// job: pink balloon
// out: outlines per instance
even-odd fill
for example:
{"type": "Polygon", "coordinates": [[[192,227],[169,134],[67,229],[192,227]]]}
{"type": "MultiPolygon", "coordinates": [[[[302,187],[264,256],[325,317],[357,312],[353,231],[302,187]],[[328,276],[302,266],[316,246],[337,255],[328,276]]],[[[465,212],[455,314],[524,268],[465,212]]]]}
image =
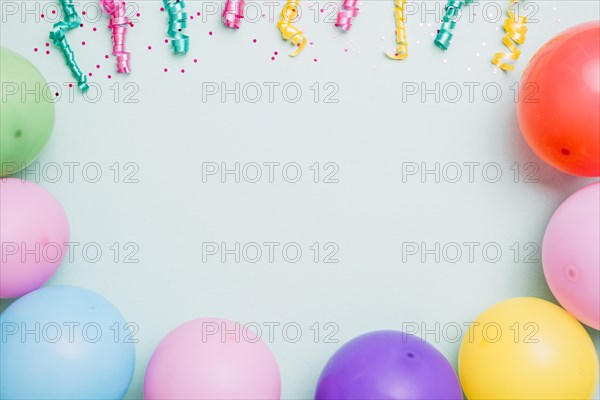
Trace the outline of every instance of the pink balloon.
{"type": "Polygon", "coordinates": [[[561,204],[552,217],[545,232],[542,255],[544,272],[549,285],[554,295],[564,308],[582,322],[595,329],[600,329],[600,181],[581,189],[573,194],[561,204]]]}
{"type": "Polygon", "coordinates": [[[33,183],[13,178],[2,178],[0,182],[0,227],[1,249],[2,256],[0,262],[0,298],[9,298],[18,297],[37,289],[50,279],[62,262],[68,249],[69,233],[69,226],[67,217],[61,205],[51,194],[41,187],[33,183]]]}
{"type": "Polygon", "coordinates": [[[177,327],[162,340],[151,357],[146,371],[143,390],[145,399],[224,399],[280,399],[280,375],[276,360],[269,348],[255,332],[236,322],[215,318],[206,318],[193,320],[177,327]]]}

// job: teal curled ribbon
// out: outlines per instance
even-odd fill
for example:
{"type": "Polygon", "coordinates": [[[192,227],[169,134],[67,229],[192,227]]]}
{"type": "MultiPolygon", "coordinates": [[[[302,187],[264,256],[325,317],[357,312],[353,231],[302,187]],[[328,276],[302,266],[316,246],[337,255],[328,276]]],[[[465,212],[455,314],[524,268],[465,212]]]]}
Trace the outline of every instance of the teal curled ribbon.
{"type": "Polygon", "coordinates": [[[448,0],[443,17],[441,26],[433,43],[439,48],[446,51],[450,46],[453,36],[453,32],[456,26],[456,20],[459,16],[462,7],[473,2],[473,0],[448,0]]]}
{"type": "Polygon", "coordinates": [[[174,53],[187,53],[189,49],[189,36],[183,34],[183,30],[187,27],[187,14],[184,10],[185,6],[184,0],[163,0],[163,3],[168,14],[169,20],[169,27],[167,32],[171,39],[172,46],[174,53]]]}
{"type": "Polygon", "coordinates": [[[71,71],[73,77],[77,80],[77,84],[81,91],[84,92],[88,90],[89,86],[87,82],[87,77],[81,70],[75,60],[74,53],[67,41],[66,36],[66,31],[79,27],[81,21],[79,16],[76,11],[72,0],[59,0],[61,6],[65,15],[64,21],[60,21],[53,25],[53,28],[49,35],[55,46],[61,50],[64,56],[67,65],[71,71]]]}

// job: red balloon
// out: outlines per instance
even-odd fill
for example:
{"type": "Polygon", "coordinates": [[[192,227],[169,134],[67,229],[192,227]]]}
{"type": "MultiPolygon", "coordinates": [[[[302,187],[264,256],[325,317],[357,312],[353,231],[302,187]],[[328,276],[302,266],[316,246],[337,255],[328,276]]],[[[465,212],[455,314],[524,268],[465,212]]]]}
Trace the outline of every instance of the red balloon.
{"type": "Polygon", "coordinates": [[[557,169],[577,176],[596,177],[600,176],[600,23],[596,21],[576,26],[558,35],[539,49],[526,68],[521,81],[519,94],[518,113],[520,128],[527,142],[537,155],[557,169]]]}

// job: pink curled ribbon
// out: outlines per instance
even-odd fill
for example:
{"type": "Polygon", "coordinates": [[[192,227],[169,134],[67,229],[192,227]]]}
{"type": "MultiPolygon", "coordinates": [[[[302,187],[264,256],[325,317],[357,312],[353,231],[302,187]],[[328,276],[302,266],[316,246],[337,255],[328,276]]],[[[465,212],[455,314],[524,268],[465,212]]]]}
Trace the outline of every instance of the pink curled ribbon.
{"type": "Polygon", "coordinates": [[[222,21],[224,25],[232,29],[239,29],[241,19],[244,18],[243,12],[245,3],[245,0],[227,0],[222,14],[222,21]]]}
{"type": "Polygon", "coordinates": [[[351,28],[352,24],[352,19],[358,15],[359,9],[356,7],[358,0],[344,0],[342,7],[346,10],[340,10],[337,15],[337,20],[335,26],[347,31],[351,28]]]}
{"type": "Polygon", "coordinates": [[[129,18],[125,15],[126,11],[126,6],[124,1],[116,0],[100,0],[100,6],[103,12],[107,14],[111,17],[108,27],[112,30],[113,48],[112,54],[117,57],[117,72],[126,74],[130,73],[130,53],[125,50],[125,38],[127,31],[127,27],[130,23],[129,18]]]}

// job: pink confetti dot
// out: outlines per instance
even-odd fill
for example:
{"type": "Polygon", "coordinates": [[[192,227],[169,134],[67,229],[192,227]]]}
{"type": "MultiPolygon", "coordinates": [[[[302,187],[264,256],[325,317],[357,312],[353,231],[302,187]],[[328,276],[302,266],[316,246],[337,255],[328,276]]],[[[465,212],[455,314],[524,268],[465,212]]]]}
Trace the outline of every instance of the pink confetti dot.
{"type": "Polygon", "coordinates": [[[45,46],[48,47],[49,47],[49,43],[45,43],[45,46]]]}
{"type": "Polygon", "coordinates": [[[134,26],[133,22],[129,22],[129,25],[132,29],[134,26]]]}
{"type": "Polygon", "coordinates": [[[40,18],[45,18],[45,15],[43,14],[39,15],[42,17],[40,18]]]}
{"type": "Polygon", "coordinates": [[[160,9],[161,12],[164,12],[165,10],[162,6],[160,9]]]}
{"type": "Polygon", "coordinates": [[[166,43],[169,43],[169,40],[167,39],[166,38],[164,42],[166,43]]]}
{"type": "Polygon", "coordinates": [[[73,86],[73,84],[70,83],[69,86],[71,89],[73,86]]]}
{"type": "Polygon", "coordinates": [[[313,61],[316,62],[318,61],[317,58],[314,58],[313,61]]]}
{"type": "Polygon", "coordinates": [[[194,16],[190,16],[190,20],[193,20],[194,18],[194,16]]]}
{"type": "Polygon", "coordinates": [[[139,12],[135,14],[137,15],[135,16],[140,17],[140,13],[139,12]]]}
{"type": "Polygon", "coordinates": [[[147,48],[148,50],[152,50],[152,46],[149,45],[147,48]]]}
{"type": "Polygon", "coordinates": [[[253,39],[253,43],[256,43],[257,41],[257,39],[253,39]]]}
{"type": "Polygon", "coordinates": [[[109,74],[108,76],[107,74],[107,78],[110,79],[113,77],[109,74]]]}
{"type": "Polygon", "coordinates": [[[197,12],[197,16],[200,16],[202,14],[199,12],[197,12]]]}
{"type": "Polygon", "coordinates": [[[94,26],[93,31],[96,32],[97,30],[96,26],[95,28],[94,26]]]}
{"type": "Polygon", "coordinates": [[[49,55],[50,53],[50,51],[46,51],[46,55],[49,55]]]}
{"type": "Polygon", "coordinates": [[[181,69],[181,73],[185,73],[185,69],[181,69]]]}
{"type": "Polygon", "coordinates": [[[212,31],[211,31],[209,31],[209,35],[211,35],[212,37],[213,33],[212,31]]]}
{"type": "Polygon", "coordinates": [[[275,50],[274,55],[278,55],[278,52],[276,51],[275,50]]]}
{"type": "Polygon", "coordinates": [[[193,62],[196,63],[199,61],[196,59],[194,59],[193,62]]]}
{"type": "Polygon", "coordinates": [[[87,43],[84,41],[83,40],[81,44],[84,45],[87,43]]]}
{"type": "Polygon", "coordinates": [[[34,48],[34,52],[38,52],[38,48],[34,48]]]}
{"type": "Polygon", "coordinates": [[[88,75],[89,76],[91,77],[93,75],[92,72],[89,72],[88,75]]]}
{"type": "Polygon", "coordinates": [[[98,70],[100,67],[100,65],[97,64],[96,67],[98,70]]]}
{"type": "Polygon", "coordinates": [[[320,9],[320,12],[323,13],[324,11],[324,9],[320,9]]]}
{"type": "Polygon", "coordinates": [[[52,14],[56,14],[56,10],[52,10],[51,12],[52,14]]]}
{"type": "Polygon", "coordinates": [[[84,11],[82,11],[82,15],[86,15],[86,12],[84,11]]]}
{"type": "Polygon", "coordinates": [[[275,57],[271,57],[271,60],[275,60],[275,57]]]}
{"type": "Polygon", "coordinates": [[[108,59],[109,57],[109,55],[105,55],[105,59],[108,59]]]}
{"type": "Polygon", "coordinates": [[[164,72],[168,72],[168,68],[164,68],[164,72]]]}

